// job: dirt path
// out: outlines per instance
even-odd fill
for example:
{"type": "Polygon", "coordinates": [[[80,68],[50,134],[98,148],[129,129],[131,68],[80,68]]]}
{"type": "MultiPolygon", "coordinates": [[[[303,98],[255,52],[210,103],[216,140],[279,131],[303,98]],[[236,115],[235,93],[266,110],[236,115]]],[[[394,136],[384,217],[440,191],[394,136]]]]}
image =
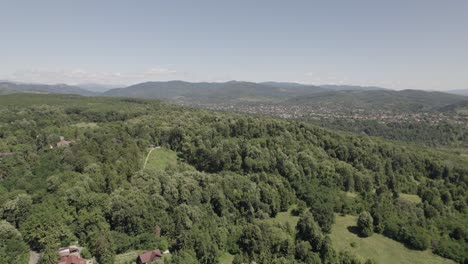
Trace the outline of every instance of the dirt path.
{"type": "Polygon", "coordinates": [[[151,148],[151,149],[147,155],[146,159],[145,160],[144,165],[142,170],[144,170],[147,164],[149,157],[151,153],[154,149],[158,149],[161,147],[159,146],[157,147],[151,148]]]}

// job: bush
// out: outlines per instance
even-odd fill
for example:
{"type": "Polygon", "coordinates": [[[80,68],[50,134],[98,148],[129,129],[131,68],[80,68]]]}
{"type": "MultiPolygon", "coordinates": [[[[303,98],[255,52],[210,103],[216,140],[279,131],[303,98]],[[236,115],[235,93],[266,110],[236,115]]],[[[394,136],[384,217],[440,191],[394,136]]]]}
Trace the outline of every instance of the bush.
{"type": "Polygon", "coordinates": [[[81,251],[80,253],[81,257],[87,259],[91,259],[92,257],[91,253],[89,251],[85,246],[81,251]]]}
{"type": "Polygon", "coordinates": [[[112,240],[115,242],[113,243],[114,251],[118,254],[120,254],[125,252],[133,248],[132,241],[133,243],[132,237],[128,236],[127,234],[115,231],[111,231],[112,240]]]}
{"type": "Polygon", "coordinates": [[[373,219],[369,212],[365,211],[364,211],[359,215],[358,219],[357,224],[360,234],[365,237],[369,237],[373,235],[373,219]]]}

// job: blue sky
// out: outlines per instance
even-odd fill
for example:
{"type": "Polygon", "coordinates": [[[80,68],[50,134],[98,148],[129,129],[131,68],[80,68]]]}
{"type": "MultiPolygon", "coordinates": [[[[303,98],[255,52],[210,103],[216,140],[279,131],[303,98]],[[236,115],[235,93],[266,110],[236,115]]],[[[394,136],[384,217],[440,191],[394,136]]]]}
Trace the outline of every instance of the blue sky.
{"type": "Polygon", "coordinates": [[[61,83],[104,83],[121,85],[153,80],[223,81],[230,80],[261,81],[289,81],[314,84],[341,83],[360,85],[377,85],[399,89],[407,88],[437,90],[468,88],[468,0],[448,0],[336,1],[262,1],[258,0],[214,1],[195,0],[189,1],[172,1],[66,0],[0,0],[0,79],[30,82],[61,83]]]}

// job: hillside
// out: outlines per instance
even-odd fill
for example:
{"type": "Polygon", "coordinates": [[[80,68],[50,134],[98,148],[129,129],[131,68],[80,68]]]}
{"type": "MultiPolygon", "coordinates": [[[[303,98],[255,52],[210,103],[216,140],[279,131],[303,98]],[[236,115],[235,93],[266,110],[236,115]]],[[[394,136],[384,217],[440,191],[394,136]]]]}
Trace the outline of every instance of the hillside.
{"type": "Polygon", "coordinates": [[[356,234],[351,232],[350,229],[356,225],[357,217],[353,216],[336,216],[336,222],[332,229],[331,238],[335,247],[339,250],[346,250],[354,253],[363,259],[372,259],[381,264],[391,264],[395,263],[404,264],[450,264],[455,262],[434,255],[430,252],[424,251],[417,251],[406,248],[403,244],[397,242],[384,236],[377,234],[367,238],[360,237],[356,234]]]}
{"type": "Polygon", "coordinates": [[[370,110],[376,109],[394,111],[435,111],[453,104],[457,104],[464,101],[468,101],[468,97],[461,97],[457,95],[439,92],[432,92],[417,90],[409,90],[397,91],[376,87],[351,86],[343,85],[330,85],[316,86],[293,83],[269,82],[258,83],[233,81],[224,83],[192,83],[180,81],[171,81],[169,82],[149,82],[138,84],[124,88],[112,89],[102,94],[108,96],[169,99],[180,103],[196,105],[201,104],[221,105],[226,104],[246,104],[267,103],[290,104],[299,106],[304,105],[311,105],[336,109],[346,109],[350,111],[359,109],[370,110]]]}
{"type": "Polygon", "coordinates": [[[417,90],[405,90],[401,91],[385,90],[373,90],[369,91],[340,91],[319,93],[305,97],[292,98],[287,102],[296,105],[313,105],[346,109],[353,110],[361,109],[366,110],[378,109],[380,111],[384,110],[399,111],[435,111],[439,109],[450,105],[468,101],[468,97],[459,96],[440,92],[432,92],[417,90]]]}
{"type": "Polygon", "coordinates": [[[23,93],[42,93],[75,94],[87,96],[97,96],[126,97],[156,99],[168,99],[179,103],[193,105],[213,105],[270,103],[289,104],[300,106],[309,106],[326,107],[336,109],[347,109],[351,111],[359,109],[370,110],[374,109],[395,111],[437,111],[442,108],[450,110],[450,105],[457,104],[468,101],[468,97],[440,92],[430,92],[418,90],[410,90],[396,91],[378,87],[373,87],[342,85],[327,85],[317,86],[294,83],[274,82],[266,82],[260,83],[233,81],[221,83],[195,83],[180,81],[170,81],[166,82],[146,82],[122,88],[109,89],[110,86],[101,86],[94,84],[83,85],[96,91],[110,89],[103,92],[95,92],[76,86],[64,85],[24,84],[8,82],[0,82],[0,94],[8,94],[16,92],[23,93]]]}
{"type": "Polygon", "coordinates": [[[0,84],[0,95],[15,93],[16,91],[6,86],[1,86],[0,84]]]}
{"type": "MultiPolygon", "coordinates": [[[[333,239],[333,225],[337,214],[356,215],[366,210],[372,218],[371,225],[376,237],[399,242],[408,248],[393,247],[395,254],[411,253],[415,255],[427,251],[463,264],[468,258],[466,241],[468,165],[464,158],[434,149],[344,133],[297,121],[266,117],[190,109],[154,100],[37,94],[13,94],[0,96],[0,220],[0,259],[20,264],[31,248],[54,261],[59,247],[76,242],[101,264],[115,264],[116,256],[134,258],[136,253],[157,248],[171,251],[170,263],[199,263],[208,264],[233,259],[233,263],[365,263],[358,252],[343,251],[333,239]],[[416,203],[406,199],[417,195],[421,199],[416,203]]],[[[429,260],[432,254],[423,254],[429,260]]]]}
{"type": "Polygon", "coordinates": [[[170,81],[168,82],[148,82],[118,89],[112,89],[104,93],[105,96],[118,96],[142,98],[152,98],[169,99],[182,102],[195,104],[200,103],[226,103],[249,102],[276,102],[281,101],[285,98],[290,98],[296,96],[301,96],[316,93],[324,90],[318,87],[300,85],[292,87],[289,85],[272,85],[268,83],[262,83],[242,82],[234,81],[222,83],[192,83],[180,81],[170,81]]]}
{"type": "Polygon", "coordinates": [[[361,91],[383,90],[391,90],[389,89],[376,86],[366,86],[346,85],[320,85],[319,87],[329,90],[338,91],[350,91],[354,90],[361,91]]]}
{"type": "Polygon", "coordinates": [[[86,96],[95,96],[99,93],[94,92],[81,88],[77,86],[73,86],[62,84],[51,85],[41,84],[28,84],[22,83],[4,82],[0,82],[0,94],[11,93],[34,93],[57,94],[74,94],[86,96]]]}
{"type": "Polygon", "coordinates": [[[458,90],[453,90],[447,91],[447,93],[459,95],[468,96],[468,89],[456,89],[458,90]]]}

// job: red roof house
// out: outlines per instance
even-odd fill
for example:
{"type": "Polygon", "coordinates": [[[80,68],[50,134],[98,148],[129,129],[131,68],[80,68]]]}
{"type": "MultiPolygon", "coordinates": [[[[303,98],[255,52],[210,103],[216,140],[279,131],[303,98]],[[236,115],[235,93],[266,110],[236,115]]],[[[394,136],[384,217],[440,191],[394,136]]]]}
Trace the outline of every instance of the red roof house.
{"type": "Polygon", "coordinates": [[[155,249],[157,250],[149,251],[148,251],[138,256],[137,261],[136,259],[137,264],[144,264],[159,261],[162,256],[162,255],[159,249],[155,249]]]}

